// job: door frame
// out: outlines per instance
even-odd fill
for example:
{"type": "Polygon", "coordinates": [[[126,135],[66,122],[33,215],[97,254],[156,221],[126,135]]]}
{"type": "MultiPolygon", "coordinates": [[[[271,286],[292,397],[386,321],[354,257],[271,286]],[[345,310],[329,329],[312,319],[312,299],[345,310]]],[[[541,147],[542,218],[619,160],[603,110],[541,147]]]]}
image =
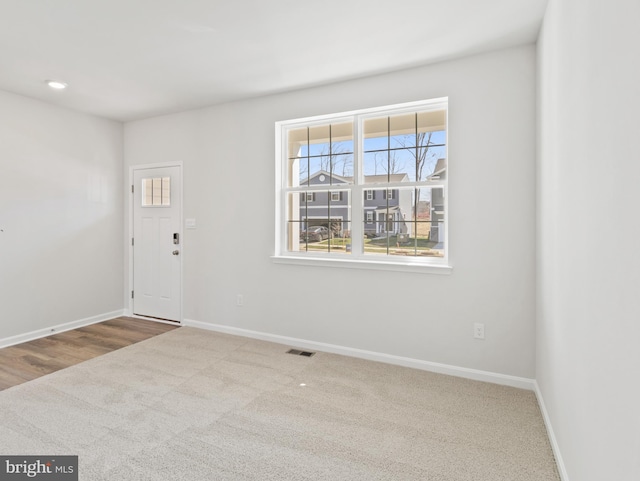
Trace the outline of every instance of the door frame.
{"type": "Polygon", "coordinates": [[[128,200],[126,204],[128,212],[129,224],[127,235],[125,241],[128,248],[128,288],[125,292],[126,305],[128,306],[127,315],[130,317],[145,319],[167,324],[175,325],[175,322],[133,314],[133,300],[131,296],[131,292],[134,284],[134,260],[133,256],[134,250],[131,240],[134,234],[134,207],[135,193],[130,190],[133,185],[135,171],[142,170],[169,167],[179,167],[180,179],[179,184],[180,188],[179,201],[180,199],[179,220],[179,235],[182,240],[180,244],[180,270],[179,315],[178,324],[183,325],[183,303],[184,281],[183,271],[184,269],[184,259],[183,255],[185,250],[183,221],[184,199],[183,161],[176,161],[174,162],[151,163],[145,164],[137,164],[129,166],[129,175],[128,182],[126,186],[126,193],[128,200]]]}

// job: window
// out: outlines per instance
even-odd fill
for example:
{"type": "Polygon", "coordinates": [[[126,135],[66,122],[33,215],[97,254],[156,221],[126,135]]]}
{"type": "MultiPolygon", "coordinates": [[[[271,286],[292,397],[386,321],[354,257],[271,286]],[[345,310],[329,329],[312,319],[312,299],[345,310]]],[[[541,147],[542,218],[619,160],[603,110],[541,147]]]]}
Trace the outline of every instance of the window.
{"type": "Polygon", "coordinates": [[[141,203],[142,207],[170,206],[170,177],[165,177],[161,178],[146,178],[142,179],[142,190],[141,188],[142,198],[141,203]]]}
{"type": "Polygon", "coordinates": [[[276,258],[319,260],[339,260],[374,265],[386,264],[420,266],[446,266],[448,257],[447,218],[447,99],[429,101],[277,123],[278,144],[277,163],[278,172],[277,197],[278,201],[276,258]],[[305,233],[305,222],[310,225],[326,227],[330,235],[313,237],[305,233]]]}

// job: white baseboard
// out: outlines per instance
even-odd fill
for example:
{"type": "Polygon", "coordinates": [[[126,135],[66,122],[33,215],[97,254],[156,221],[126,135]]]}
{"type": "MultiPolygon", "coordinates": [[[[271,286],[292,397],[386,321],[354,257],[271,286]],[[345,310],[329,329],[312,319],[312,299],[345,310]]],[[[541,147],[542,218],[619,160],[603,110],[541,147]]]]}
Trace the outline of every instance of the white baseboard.
{"type": "Polygon", "coordinates": [[[0,348],[2,348],[26,342],[51,335],[89,325],[115,318],[120,317],[124,314],[124,309],[102,314],[66,323],[60,324],[14,336],[0,339],[0,348]]]}
{"type": "Polygon", "coordinates": [[[316,350],[391,364],[480,381],[509,386],[534,391],[534,380],[525,378],[461,367],[365,350],[289,337],[250,330],[192,320],[184,318],[182,325],[188,327],[193,327],[283,344],[294,347],[316,350]]]}
{"type": "Polygon", "coordinates": [[[560,450],[550,419],[540,388],[536,380],[534,380],[534,389],[541,411],[553,452],[560,477],[562,481],[569,481],[569,479],[563,459],[560,450]]]}

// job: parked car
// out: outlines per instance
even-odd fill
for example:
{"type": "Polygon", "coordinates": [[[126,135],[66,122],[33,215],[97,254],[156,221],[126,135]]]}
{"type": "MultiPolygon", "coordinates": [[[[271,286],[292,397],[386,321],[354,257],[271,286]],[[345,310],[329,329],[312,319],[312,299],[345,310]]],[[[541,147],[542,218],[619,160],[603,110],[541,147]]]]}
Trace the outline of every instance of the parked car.
{"type": "Polygon", "coordinates": [[[329,238],[329,232],[327,227],[321,226],[310,226],[306,231],[302,231],[300,236],[301,240],[310,241],[321,241],[329,238]]]}

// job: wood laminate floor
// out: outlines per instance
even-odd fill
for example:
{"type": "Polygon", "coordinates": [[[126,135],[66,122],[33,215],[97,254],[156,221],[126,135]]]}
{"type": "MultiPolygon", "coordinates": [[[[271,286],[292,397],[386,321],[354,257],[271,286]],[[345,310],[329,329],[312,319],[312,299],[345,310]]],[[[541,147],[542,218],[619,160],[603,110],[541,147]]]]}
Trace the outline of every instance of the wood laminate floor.
{"type": "Polygon", "coordinates": [[[175,329],[180,326],[126,317],[121,317],[68,331],[16,345],[0,349],[0,391],[87,360],[175,329]]]}

